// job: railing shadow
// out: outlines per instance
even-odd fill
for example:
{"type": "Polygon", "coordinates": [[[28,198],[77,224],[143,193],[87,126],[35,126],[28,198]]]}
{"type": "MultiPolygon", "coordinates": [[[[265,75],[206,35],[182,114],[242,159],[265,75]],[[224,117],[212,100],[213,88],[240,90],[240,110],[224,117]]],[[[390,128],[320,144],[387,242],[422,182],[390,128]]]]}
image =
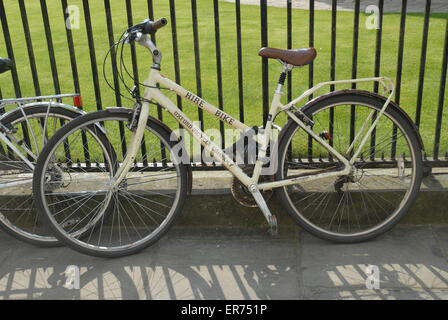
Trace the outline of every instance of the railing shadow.
{"type": "MultiPolygon", "coordinates": [[[[344,299],[365,299],[398,300],[402,299],[409,300],[439,300],[448,298],[448,272],[439,266],[421,263],[392,263],[378,266],[378,270],[380,275],[380,280],[376,289],[368,289],[365,282],[373,283],[368,280],[369,275],[366,272],[367,265],[357,264],[351,265],[337,266],[332,270],[327,271],[328,277],[334,287],[329,286],[328,293],[319,294],[319,298],[344,299]]],[[[309,298],[313,298],[316,294],[310,291],[309,298]]]]}
{"type": "Polygon", "coordinates": [[[248,247],[238,254],[231,245],[221,250],[213,244],[201,245],[195,249],[196,241],[186,245],[185,251],[179,250],[186,240],[181,240],[174,252],[172,243],[156,245],[132,256],[115,259],[106,259],[84,256],[66,248],[35,249],[0,234],[7,242],[14,243],[14,249],[0,266],[0,299],[152,299],[156,300],[203,299],[221,300],[226,299],[294,299],[294,296],[288,297],[291,290],[284,291],[280,288],[289,287],[297,292],[289,283],[297,283],[297,274],[294,266],[287,261],[266,255],[255,258],[259,253],[255,252],[251,254],[248,247]],[[73,264],[79,268],[79,289],[69,289],[64,286],[67,280],[66,267],[73,264]]]}
{"type": "MultiPolygon", "coordinates": [[[[420,255],[393,256],[387,255],[378,261],[379,287],[369,289],[366,284],[368,280],[366,257],[373,260],[377,258],[377,250],[371,244],[361,248],[357,245],[357,252],[364,252],[363,256],[348,255],[338,262],[331,262],[331,255],[323,260],[313,258],[310,265],[304,265],[296,239],[234,239],[222,241],[216,238],[188,239],[174,237],[166,239],[136,255],[115,259],[95,258],[83,255],[66,248],[37,249],[0,234],[0,299],[140,299],[163,300],[202,299],[215,300],[242,299],[246,300],[309,299],[448,299],[448,269],[443,254],[429,261],[420,255]],[[69,264],[79,267],[79,289],[69,289],[64,286],[67,280],[66,269],[69,264]]],[[[338,246],[325,243],[325,250],[339,251],[338,246]]]]}

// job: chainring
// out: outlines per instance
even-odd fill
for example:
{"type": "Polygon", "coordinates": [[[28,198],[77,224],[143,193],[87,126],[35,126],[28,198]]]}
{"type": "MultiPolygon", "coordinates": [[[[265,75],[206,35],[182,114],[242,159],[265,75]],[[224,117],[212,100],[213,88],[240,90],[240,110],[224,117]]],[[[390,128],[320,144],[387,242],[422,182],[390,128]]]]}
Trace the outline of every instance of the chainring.
{"type": "MultiPolygon", "coordinates": [[[[242,205],[246,207],[256,207],[258,206],[254,199],[252,194],[238,179],[233,176],[231,186],[231,192],[236,201],[237,201],[242,205]]],[[[255,165],[245,165],[241,167],[241,168],[246,175],[252,176],[255,165]]],[[[260,191],[266,202],[271,198],[273,194],[273,190],[260,191]]],[[[260,176],[259,182],[263,182],[272,181],[274,177],[272,176],[260,176]]]]}

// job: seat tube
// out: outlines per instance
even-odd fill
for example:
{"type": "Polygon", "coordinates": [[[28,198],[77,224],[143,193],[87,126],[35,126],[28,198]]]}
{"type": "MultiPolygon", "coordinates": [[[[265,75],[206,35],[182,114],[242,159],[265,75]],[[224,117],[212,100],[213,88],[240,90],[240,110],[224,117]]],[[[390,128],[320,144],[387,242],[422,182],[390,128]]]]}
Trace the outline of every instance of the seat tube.
{"type": "Polygon", "coordinates": [[[283,64],[283,67],[277,86],[276,90],[273,97],[269,113],[267,119],[264,131],[264,135],[261,140],[262,145],[258,153],[258,158],[254,170],[253,176],[252,178],[254,182],[258,182],[259,178],[265,158],[270,139],[272,127],[272,123],[275,115],[278,109],[281,104],[281,96],[283,95],[282,90],[286,77],[287,66],[283,64]]]}

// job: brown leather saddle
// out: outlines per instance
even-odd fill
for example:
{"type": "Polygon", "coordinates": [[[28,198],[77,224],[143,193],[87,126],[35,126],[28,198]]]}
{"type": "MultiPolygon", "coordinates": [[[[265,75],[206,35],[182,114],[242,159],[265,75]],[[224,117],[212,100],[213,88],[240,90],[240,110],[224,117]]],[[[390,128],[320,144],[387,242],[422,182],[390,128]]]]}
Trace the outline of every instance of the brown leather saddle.
{"type": "Polygon", "coordinates": [[[315,48],[306,48],[285,50],[273,48],[264,47],[260,49],[258,54],[263,57],[272,58],[278,59],[286,63],[290,64],[294,66],[303,66],[308,64],[314,60],[317,56],[317,52],[315,48]]]}

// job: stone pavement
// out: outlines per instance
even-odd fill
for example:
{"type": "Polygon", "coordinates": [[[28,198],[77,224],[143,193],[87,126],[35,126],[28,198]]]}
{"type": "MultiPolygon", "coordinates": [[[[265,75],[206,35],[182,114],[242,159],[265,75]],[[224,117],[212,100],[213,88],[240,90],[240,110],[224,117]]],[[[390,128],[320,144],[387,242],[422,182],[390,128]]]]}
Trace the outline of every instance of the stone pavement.
{"type": "Polygon", "coordinates": [[[101,259],[80,254],[64,247],[56,248],[37,248],[20,242],[0,232],[0,299],[249,299],[448,299],[448,225],[405,226],[401,225],[379,238],[362,244],[338,245],[320,240],[294,227],[281,229],[278,237],[272,238],[263,230],[243,231],[239,229],[188,229],[181,227],[174,228],[158,243],[136,255],[117,259],[101,259]],[[80,271],[80,289],[68,289],[64,287],[66,279],[64,272],[69,265],[76,265],[80,271]],[[366,289],[367,265],[377,265],[379,272],[379,289],[366,289]]]}
{"type": "MultiPolygon", "coordinates": [[[[401,8],[402,0],[384,0],[384,12],[401,12],[401,8]]],[[[407,12],[424,12],[426,1],[422,0],[407,1],[407,12]]],[[[432,0],[431,5],[431,12],[448,12],[448,0],[432,0]]],[[[353,10],[354,6],[354,0],[337,0],[337,10],[348,11],[353,10]]],[[[332,4],[332,0],[315,0],[315,10],[331,10],[332,4]]],[[[309,9],[309,0],[291,0],[292,4],[292,8],[309,9]]],[[[360,0],[360,10],[364,12],[368,5],[378,5],[378,0],[360,0]]],[[[267,0],[268,6],[285,7],[288,0],[267,0]]],[[[261,0],[241,0],[241,4],[259,5],[261,0]]],[[[228,2],[235,2],[235,0],[221,0],[228,2]]]]}

